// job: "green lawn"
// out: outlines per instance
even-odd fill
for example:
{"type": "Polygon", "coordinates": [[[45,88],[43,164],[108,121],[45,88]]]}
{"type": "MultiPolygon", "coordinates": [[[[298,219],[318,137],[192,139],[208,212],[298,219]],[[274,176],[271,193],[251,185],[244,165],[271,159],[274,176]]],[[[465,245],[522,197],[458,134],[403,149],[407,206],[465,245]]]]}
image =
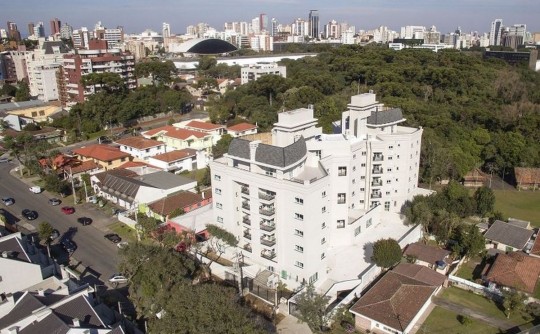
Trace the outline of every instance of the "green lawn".
{"type": "Polygon", "coordinates": [[[457,272],[456,275],[457,276],[465,279],[474,282],[476,278],[480,278],[474,276],[474,271],[477,266],[481,263],[482,259],[480,257],[476,257],[474,258],[469,259],[464,263],[463,263],[457,272]]]}
{"type": "Polygon", "coordinates": [[[454,333],[465,333],[484,334],[499,333],[498,329],[475,319],[471,318],[471,323],[467,325],[463,325],[457,320],[458,314],[455,313],[437,306],[433,310],[417,333],[421,334],[428,333],[436,334],[441,333],[441,334],[454,333]]]}
{"type": "Polygon", "coordinates": [[[495,195],[496,197],[495,210],[502,212],[505,217],[510,217],[530,221],[533,226],[540,227],[540,191],[534,191],[500,190],[494,190],[495,195]]]}
{"type": "Polygon", "coordinates": [[[525,320],[522,314],[513,312],[508,320],[506,315],[502,309],[491,300],[484,297],[465,290],[454,287],[449,287],[444,290],[441,297],[468,308],[482,313],[489,316],[496,318],[507,320],[516,324],[518,326],[530,321],[525,320]]]}
{"type": "Polygon", "coordinates": [[[134,242],[138,241],[137,240],[137,235],[135,229],[132,228],[121,222],[117,222],[108,226],[109,229],[115,233],[116,233],[121,237],[123,241],[134,242]]]}

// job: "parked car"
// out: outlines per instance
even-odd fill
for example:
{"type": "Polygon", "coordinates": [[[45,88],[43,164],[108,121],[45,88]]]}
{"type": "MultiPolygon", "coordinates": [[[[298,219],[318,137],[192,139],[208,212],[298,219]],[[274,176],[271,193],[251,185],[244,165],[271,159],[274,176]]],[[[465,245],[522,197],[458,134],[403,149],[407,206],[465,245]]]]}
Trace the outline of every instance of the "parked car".
{"type": "Polygon", "coordinates": [[[9,206],[14,204],[15,203],[14,199],[10,197],[5,197],[7,198],[2,198],[2,201],[4,205],[9,206]]]}
{"type": "Polygon", "coordinates": [[[0,158],[0,163],[6,163],[10,161],[10,159],[8,158],[0,158]]]}
{"type": "Polygon", "coordinates": [[[107,233],[104,237],[110,241],[116,244],[122,241],[121,237],[118,234],[112,233],[108,234],[107,233]]]}
{"type": "Polygon", "coordinates": [[[38,186],[34,186],[29,188],[30,192],[35,193],[33,194],[38,194],[42,192],[44,190],[40,187],[38,186]]]}
{"type": "Polygon", "coordinates": [[[50,239],[51,241],[57,239],[60,235],[59,231],[57,229],[53,229],[53,230],[50,235],[49,237],[49,241],[50,239]]]}
{"type": "Polygon", "coordinates": [[[122,284],[127,283],[128,281],[128,279],[124,276],[120,274],[116,273],[118,274],[114,274],[109,278],[109,282],[113,283],[122,284]]]}
{"type": "Polygon", "coordinates": [[[62,207],[61,210],[63,213],[67,215],[72,214],[75,212],[75,208],[74,207],[66,206],[64,207],[62,207]]]}
{"type": "Polygon", "coordinates": [[[53,206],[56,206],[61,204],[61,200],[57,198],[53,198],[49,199],[49,204],[53,206]]]}
{"type": "Polygon", "coordinates": [[[92,219],[88,217],[79,217],[77,220],[79,224],[84,225],[82,226],[90,225],[92,223],[92,219]]]}
{"type": "Polygon", "coordinates": [[[122,241],[118,243],[117,242],[117,247],[120,249],[122,249],[128,246],[128,242],[126,241],[122,241]]]}
{"type": "Polygon", "coordinates": [[[69,239],[63,239],[61,242],[61,243],[63,247],[70,255],[75,251],[77,247],[73,241],[69,239]]]}
{"type": "Polygon", "coordinates": [[[25,210],[22,210],[22,216],[28,220],[34,220],[38,217],[38,213],[36,211],[27,209],[23,209],[25,210]]]}

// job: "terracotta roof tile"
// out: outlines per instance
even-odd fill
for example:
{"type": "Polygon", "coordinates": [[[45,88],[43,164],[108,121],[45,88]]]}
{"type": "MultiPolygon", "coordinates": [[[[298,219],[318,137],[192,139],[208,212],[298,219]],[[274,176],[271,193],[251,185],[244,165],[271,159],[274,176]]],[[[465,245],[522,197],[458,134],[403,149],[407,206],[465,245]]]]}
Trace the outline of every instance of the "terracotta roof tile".
{"type": "Polygon", "coordinates": [[[195,193],[183,191],[179,193],[169,196],[165,198],[149,204],[150,209],[154,212],[163,215],[167,215],[174,211],[174,210],[178,208],[182,208],[201,202],[204,198],[200,195],[195,193]]]}
{"type": "Polygon", "coordinates": [[[116,169],[125,169],[135,167],[141,167],[146,166],[154,168],[159,168],[144,162],[134,161],[129,161],[117,167],[116,169]]]}
{"type": "Polygon", "coordinates": [[[154,159],[166,162],[172,162],[182,160],[191,157],[196,156],[196,150],[192,149],[184,149],[180,150],[177,150],[168,152],[161,154],[156,155],[152,157],[154,159]]]}
{"type": "Polygon", "coordinates": [[[234,125],[227,128],[228,131],[239,132],[250,130],[258,128],[257,126],[252,124],[246,123],[241,123],[234,125]]]}
{"type": "Polygon", "coordinates": [[[96,169],[101,169],[101,166],[92,161],[86,161],[76,165],[75,165],[70,168],[68,167],[63,169],[66,171],[70,173],[77,174],[82,173],[96,169]]]}
{"type": "Polygon", "coordinates": [[[424,266],[415,264],[407,263],[401,263],[392,270],[392,271],[417,280],[424,283],[435,286],[439,286],[443,284],[446,279],[446,276],[439,273],[434,270],[424,266]]]}
{"type": "Polygon", "coordinates": [[[392,271],[388,272],[370,289],[351,307],[351,311],[369,318],[395,329],[402,331],[408,326],[423,306],[431,297],[438,287],[427,284],[392,271]]]}
{"type": "Polygon", "coordinates": [[[189,123],[185,124],[185,127],[189,127],[197,129],[202,129],[200,130],[206,131],[211,130],[209,131],[225,128],[224,126],[206,122],[194,121],[190,121],[189,123]]]}
{"type": "Polygon", "coordinates": [[[507,254],[501,253],[497,254],[495,259],[489,270],[486,274],[486,279],[501,285],[518,289],[530,293],[534,292],[538,278],[540,274],[540,259],[525,254],[521,252],[514,252],[507,254]]]}
{"type": "Polygon", "coordinates": [[[141,134],[145,136],[152,137],[159,135],[160,133],[164,136],[185,140],[192,136],[199,138],[203,138],[210,135],[209,134],[199,131],[190,130],[181,128],[177,128],[173,126],[164,126],[162,127],[147,131],[141,134]]]}
{"type": "Polygon", "coordinates": [[[74,150],[74,153],[81,156],[92,158],[102,161],[111,161],[131,156],[128,153],[122,152],[117,148],[110,146],[102,144],[95,144],[88,146],[84,147],[74,150]]]}
{"type": "Polygon", "coordinates": [[[444,261],[446,257],[451,253],[446,250],[416,242],[408,245],[405,250],[404,253],[405,256],[409,255],[415,257],[419,260],[432,264],[434,264],[438,261],[444,261]]]}
{"type": "Polygon", "coordinates": [[[539,185],[540,183],[540,168],[532,168],[516,167],[514,168],[515,176],[516,180],[518,184],[535,184],[539,185]]]}
{"type": "Polygon", "coordinates": [[[117,140],[116,143],[122,145],[135,148],[140,150],[164,145],[162,142],[155,140],[146,138],[139,136],[131,136],[133,137],[128,137],[117,140]]]}

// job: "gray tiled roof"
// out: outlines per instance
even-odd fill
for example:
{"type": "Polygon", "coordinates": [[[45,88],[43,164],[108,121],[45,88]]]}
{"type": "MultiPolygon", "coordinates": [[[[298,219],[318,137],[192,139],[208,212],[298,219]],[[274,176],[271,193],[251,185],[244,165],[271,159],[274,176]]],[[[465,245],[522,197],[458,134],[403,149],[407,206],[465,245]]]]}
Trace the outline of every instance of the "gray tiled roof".
{"type": "Polygon", "coordinates": [[[70,327],[65,323],[56,315],[57,314],[52,313],[47,316],[39,321],[35,321],[17,333],[22,334],[48,333],[58,334],[69,333],[70,327]]]}
{"type": "Polygon", "coordinates": [[[517,249],[523,249],[533,234],[534,232],[530,230],[501,221],[497,220],[492,225],[484,235],[485,238],[502,244],[510,246],[517,249]]]}
{"type": "Polygon", "coordinates": [[[21,243],[21,240],[15,237],[0,241],[0,254],[5,251],[10,253],[13,257],[11,258],[14,259],[27,262],[31,262],[28,257],[21,243]]]}
{"type": "Polygon", "coordinates": [[[54,312],[58,315],[61,320],[68,324],[73,323],[73,319],[78,318],[82,327],[103,327],[104,325],[102,321],[97,314],[84,295],[82,295],[66,303],[54,308],[54,312]]]}
{"type": "Polygon", "coordinates": [[[136,197],[138,191],[141,186],[146,186],[150,187],[149,185],[139,180],[133,178],[117,175],[112,174],[108,174],[105,178],[101,185],[101,190],[112,195],[117,195],[115,196],[124,195],[133,199],[136,197]]]}
{"type": "Polygon", "coordinates": [[[403,118],[402,110],[399,108],[393,108],[393,109],[382,111],[372,111],[371,114],[367,119],[367,123],[371,125],[381,125],[396,122],[402,120],[403,118]]]}
{"type": "Polygon", "coordinates": [[[133,178],[134,179],[144,183],[151,187],[162,189],[169,189],[173,188],[194,182],[194,180],[184,176],[178,175],[163,171],[158,171],[160,172],[151,173],[138,176],[133,178]]]}
{"type": "Polygon", "coordinates": [[[45,54],[54,54],[53,49],[53,47],[59,47],[59,51],[64,54],[69,52],[69,48],[61,41],[47,41],[43,43],[42,48],[43,49],[45,50],[45,54]]]}
{"type": "Polygon", "coordinates": [[[0,319],[0,329],[7,327],[12,324],[28,316],[35,310],[39,308],[44,306],[41,302],[30,293],[26,293],[17,301],[15,307],[6,315],[0,319]]]}
{"type": "MultiPolygon", "coordinates": [[[[296,142],[286,147],[281,147],[259,143],[255,153],[255,161],[266,164],[278,167],[283,167],[288,166],[304,158],[307,152],[305,138],[301,137],[296,142]]],[[[238,138],[234,138],[229,147],[228,155],[234,156],[245,159],[250,159],[250,150],[249,145],[250,141],[238,138]]]]}
{"type": "Polygon", "coordinates": [[[27,108],[43,106],[44,107],[49,105],[50,103],[49,102],[45,102],[38,100],[28,100],[30,101],[25,101],[6,103],[0,104],[0,111],[6,111],[4,112],[15,110],[27,108]]]}

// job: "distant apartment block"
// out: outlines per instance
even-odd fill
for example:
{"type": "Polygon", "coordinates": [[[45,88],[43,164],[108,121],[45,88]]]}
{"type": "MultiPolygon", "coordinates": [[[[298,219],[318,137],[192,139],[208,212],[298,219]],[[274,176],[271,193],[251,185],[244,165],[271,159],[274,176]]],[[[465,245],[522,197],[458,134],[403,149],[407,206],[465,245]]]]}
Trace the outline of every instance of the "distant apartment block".
{"type": "Polygon", "coordinates": [[[332,274],[332,264],[336,261],[331,250],[353,245],[357,239],[378,224],[380,215],[385,211],[399,212],[403,204],[420,192],[417,187],[422,129],[399,126],[405,120],[400,109],[386,107],[377,101],[374,93],[353,96],[347,110],[343,112],[340,131],[336,134],[323,134],[314,117],[314,110],[304,108],[280,113],[272,131],[272,145],[234,137],[227,154],[210,163],[214,206],[214,221],[237,237],[245,262],[274,272],[291,287],[304,283],[327,280],[332,274]]]}
{"type": "Polygon", "coordinates": [[[258,80],[261,76],[266,75],[278,75],[286,78],[286,67],[278,65],[277,63],[260,62],[253,65],[246,66],[241,68],[241,84],[245,84],[249,82],[258,80]]]}

